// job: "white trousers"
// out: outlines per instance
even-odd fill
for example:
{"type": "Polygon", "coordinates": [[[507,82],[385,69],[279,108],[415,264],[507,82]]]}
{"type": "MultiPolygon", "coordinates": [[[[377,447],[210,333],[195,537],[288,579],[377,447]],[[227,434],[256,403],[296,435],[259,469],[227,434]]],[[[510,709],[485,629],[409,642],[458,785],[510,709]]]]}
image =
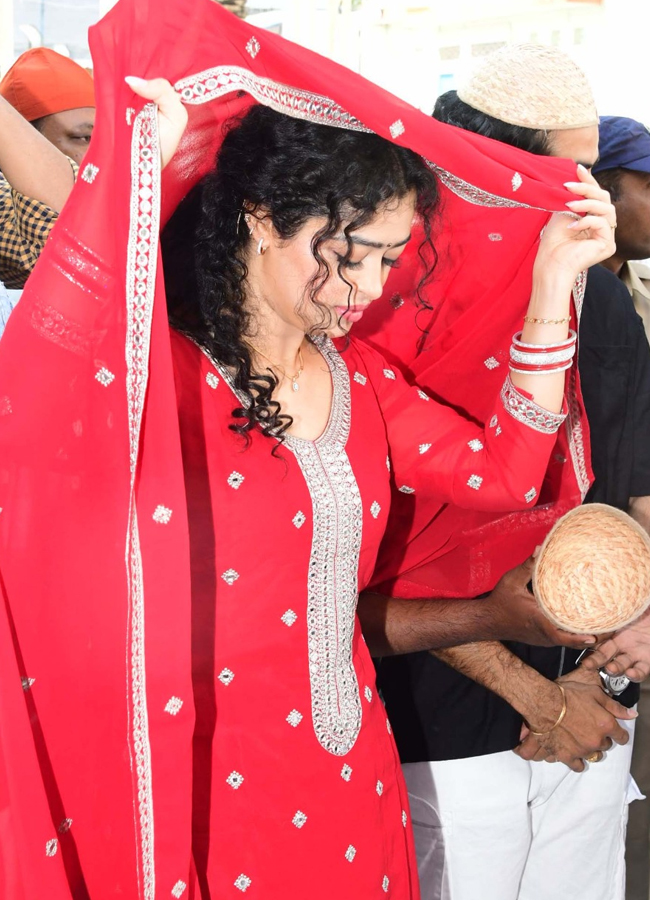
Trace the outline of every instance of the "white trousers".
{"type": "Polygon", "coordinates": [[[584,773],[575,773],[561,763],[526,762],[511,751],[466,759],[406,764],[403,769],[409,793],[421,888],[422,900],[625,900],[625,865],[624,858],[628,803],[643,797],[629,774],[635,722],[620,722],[631,734],[627,746],[615,745],[600,763],[589,764],[584,773]]]}

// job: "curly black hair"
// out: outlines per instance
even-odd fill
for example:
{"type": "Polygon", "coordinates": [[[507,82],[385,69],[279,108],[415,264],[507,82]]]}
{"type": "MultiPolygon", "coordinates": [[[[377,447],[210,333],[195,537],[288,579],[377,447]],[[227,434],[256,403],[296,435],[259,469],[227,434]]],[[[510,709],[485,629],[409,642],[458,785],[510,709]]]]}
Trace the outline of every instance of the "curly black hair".
{"type": "MultiPolygon", "coordinates": [[[[417,293],[431,275],[436,258],[430,232],[438,197],[435,175],[419,155],[373,134],[330,127],[283,115],[257,104],[235,123],[230,123],[214,169],[186,196],[163,231],[162,244],[170,322],[230,370],[235,388],[243,399],[242,406],[234,410],[231,428],[248,439],[253,426],[281,442],[292,421],[271,395],[279,382],[270,368],[263,374],[253,371],[250,351],[245,339],[252,326],[246,304],[248,270],[246,260],[251,240],[244,213],[263,209],[281,239],[292,239],[310,218],[324,218],[327,222],[313,237],[312,252],[318,267],[304,294],[317,307],[319,292],[331,274],[321,251],[324,242],[343,231],[348,240],[347,252],[338,266],[340,278],[353,250],[350,234],[369,222],[386,203],[416,193],[416,211],[423,222],[425,236],[419,251],[425,271],[417,293]]],[[[330,317],[323,315],[323,328],[330,317]]]]}
{"type": "Polygon", "coordinates": [[[455,90],[450,90],[439,96],[435,104],[432,116],[439,121],[485,136],[538,155],[551,155],[551,150],[548,132],[542,129],[536,129],[510,124],[476,109],[461,100],[455,90]]]}

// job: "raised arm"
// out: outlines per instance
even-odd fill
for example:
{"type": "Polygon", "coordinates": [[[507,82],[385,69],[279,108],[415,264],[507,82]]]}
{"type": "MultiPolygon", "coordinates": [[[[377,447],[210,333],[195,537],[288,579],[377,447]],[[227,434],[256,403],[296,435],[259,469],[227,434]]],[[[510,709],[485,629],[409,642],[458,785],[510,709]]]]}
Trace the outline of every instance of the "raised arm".
{"type": "Polygon", "coordinates": [[[24,196],[41,202],[55,212],[61,211],[74,185],[74,174],[70,161],[2,97],[0,99],[0,171],[13,189],[24,196]]]}

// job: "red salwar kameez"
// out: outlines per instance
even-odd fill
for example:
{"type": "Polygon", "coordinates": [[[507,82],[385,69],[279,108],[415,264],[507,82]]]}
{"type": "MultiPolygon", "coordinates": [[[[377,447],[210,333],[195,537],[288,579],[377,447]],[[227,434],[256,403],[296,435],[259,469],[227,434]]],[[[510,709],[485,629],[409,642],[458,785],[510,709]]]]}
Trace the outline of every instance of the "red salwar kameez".
{"type": "MultiPolygon", "coordinates": [[[[532,551],[552,515],[580,501],[581,469],[568,463],[535,505],[547,459],[562,454],[570,435],[553,450],[556,420],[504,385],[507,344],[526,310],[536,244],[549,214],[574,198],[562,186],[574,173],[568,162],[536,157],[441,124],[339,66],[232,16],[210,0],[120,0],[91,33],[98,102],[96,126],[82,173],[0,342],[0,896],[5,900],[226,900],[244,895],[262,900],[417,899],[408,810],[395,751],[354,614],[357,592],[370,582],[389,507],[399,508],[382,575],[405,572],[445,570],[432,594],[458,596],[491,588],[497,575],[532,551]],[[319,124],[375,132],[424,156],[441,179],[440,260],[425,294],[439,323],[436,350],[421,354],[429,390],[466,414],[466,419],[406,385],[396,369],[354,339],[338,353],[327,343],[321,348],[333,372],[334,398],[331,422],[319,442],[289,440],[272,456],[272,441],[255,433],[248,449],[228,428],[235,402],[226,379],[195,346],[168,331],[159,230],[192,185],[212,167],[227,122],[255,101],[319,124]],[[189,126],[177,154],[161,175],[156,113],[123,82],[126,75],[169,78],[190,110],[189,126]],[[468,525],[498,521],[498,561],[491,570],[464,564],[468,525]],[[437,512],[446,501],[453,502],[453,516],[437,512]]],[[[576,391],[569,393],[571,436],[584,421],[576,391]]]]}
{"type": "MultiPolygon", "coordinates": [[[[486,428],[475,425],[410,385],[374,351],[354,339],[341,352],[327,339],[317,343],[332,374],[333,400],[328,426],[315,442],[288,436],[277,457],[271,454],[275,442],[255,431],[249,446],[229,428],[237,401],[226,370],[214,365],[192,342],[176,334],[173,343],[192,552],[193,684],[196,719],[194,746],[194,859],[210,891],[194,896],[227,898],[238,890],[262,898],[380,897],[415,898],[418,894],[407,798],[388,719],[375,686],[374,668],[355,614],[357,597],[372,577],[394,487],[430,511],[449,501],[469,508],[516,509],[534,504],[562,418],[542,410],[507,382],[486,428]],[[214,510],[225,527],[215,528],[214,510]]],[[[169,714],[181,717],[187,697],[172,699],[169,714]]]]}

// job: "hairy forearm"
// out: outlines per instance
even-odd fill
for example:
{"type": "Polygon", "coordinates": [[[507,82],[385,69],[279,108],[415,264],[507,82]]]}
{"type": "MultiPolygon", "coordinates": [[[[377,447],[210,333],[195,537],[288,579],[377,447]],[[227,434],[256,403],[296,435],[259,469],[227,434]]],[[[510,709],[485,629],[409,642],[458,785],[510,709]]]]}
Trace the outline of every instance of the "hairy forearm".
{"type": "Polygon", "coordinates": [[[542,729],[553,724],[553,711],[559,702],[557,686],[522,661],[502,644],[498,642],[479,642],[440,650],[432,651],[435,656],[455,669],[498,695],[508,703],[528,721],[534,722],[536,727],[542,729]],[[550,716],[543,711],[551,710],[550,716]]]}
{"type": "Polygon", "coordinates": [[[359,597],[358,612],[363,632],[372,655],[378,657],[448,647],[474,640],[484,640],[499,636],[490,603],[487,599],[447,600],[402,600],[365,592],[359,597]]]}
{"type": "Polygon", "coordinates": [[[74,185],[73,172],[68,158],[45,138],[4,99],[0,97],[0,170],[11,186],[23,195],[38,200],[57,212],[61,211],[74,185]]]}

